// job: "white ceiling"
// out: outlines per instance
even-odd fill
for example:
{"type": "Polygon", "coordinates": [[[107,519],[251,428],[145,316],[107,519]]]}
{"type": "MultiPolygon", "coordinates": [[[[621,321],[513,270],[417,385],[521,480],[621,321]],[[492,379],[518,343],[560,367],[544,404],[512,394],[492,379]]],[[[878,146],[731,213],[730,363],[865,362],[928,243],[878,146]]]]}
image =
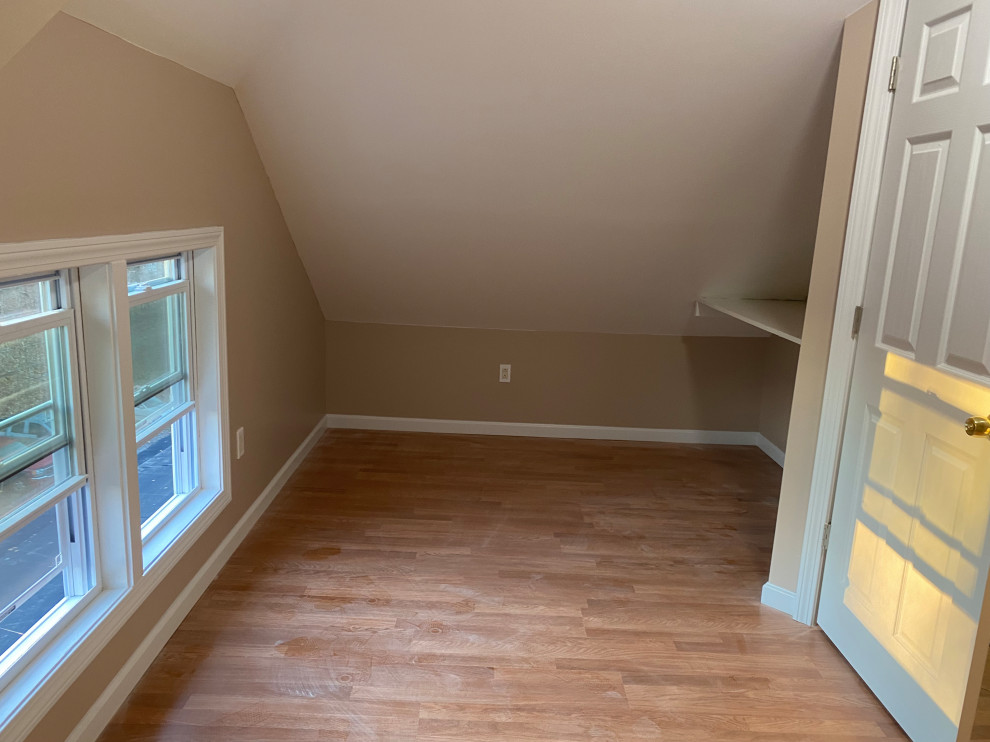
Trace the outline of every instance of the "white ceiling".
{"type": "Polygon", "coordinates": [[[865,0],[607,0],[71,0],[70,13],[235,87],[291,230],[328,319],[432,325],[668,334],[727,334],[736,324],[691,316],[696,296],[801,297],[807,290],[842,21],[865,0]]]}

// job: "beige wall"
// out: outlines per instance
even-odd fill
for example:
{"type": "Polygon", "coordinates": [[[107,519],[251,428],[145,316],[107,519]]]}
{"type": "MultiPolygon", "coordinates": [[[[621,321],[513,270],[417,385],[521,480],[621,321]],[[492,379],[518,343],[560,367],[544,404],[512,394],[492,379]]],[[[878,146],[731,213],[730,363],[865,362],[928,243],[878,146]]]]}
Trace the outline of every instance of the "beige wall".
{"type": "Polygon", "coordinates": [[[342,414],[607,426],[754,431],[760,426],[764,364],[771,340],[751,338],[721,338],[490,330],[327,322],[327,411],[342,414]],[[512,383],[497,382],[500,363],[512,363],[512,383]]]}
{"type": "Polygon", "coordinates": [[[879,1],[875,0],[848,18],[845,26],[826,172],[803,335],[792,409],[793,422],[788,433],[788,453],[784,469],[769,582],[786,590],[796,590],[825,379],[847,218],[879,1]]]}
{"type": "Polygon", "coordinates": [[[62,741],[158,619],[324,412],[324,320],[283,219],[233,91],[64,15],[59,15],[1,71],[0,81],[0,242],[220,225],[225,228],[230,425],[246,427],[247,454],[232,465],[232,503],[123,628],[30,736],[31,742],[62,741]]]}
{"type": "Polygon", "coordinates": [[[797,344],[777,337],[773,337],[766,341],[766,348],[763,363],[763,376],[758,431],[772,443],[782,450],[786,450],[793,393],[800,348],[797,344]]]}

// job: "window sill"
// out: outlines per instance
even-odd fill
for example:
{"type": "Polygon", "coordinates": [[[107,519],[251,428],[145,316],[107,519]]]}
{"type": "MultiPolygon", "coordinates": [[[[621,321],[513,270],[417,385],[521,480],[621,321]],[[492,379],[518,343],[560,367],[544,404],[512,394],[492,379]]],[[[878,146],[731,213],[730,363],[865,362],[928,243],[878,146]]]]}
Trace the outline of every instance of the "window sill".
{"type": "Polygon", "coordinates": [[[163,569],[168,572],[213,521],[220,511],[224,509],[231,499],[228,491],[224,490],[219,492],[200,489],[182,499],[166,519],[144,542],[142,548],[145,578],[163,569]]]}

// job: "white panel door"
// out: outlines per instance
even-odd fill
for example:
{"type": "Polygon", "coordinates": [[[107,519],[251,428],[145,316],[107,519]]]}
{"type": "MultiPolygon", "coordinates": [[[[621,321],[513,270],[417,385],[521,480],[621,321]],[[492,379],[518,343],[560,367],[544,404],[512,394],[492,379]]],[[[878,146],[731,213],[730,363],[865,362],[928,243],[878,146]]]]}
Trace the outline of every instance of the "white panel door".
{"type": "Polygon", "coordinates": [[[990,440],[966,435],[965,418],[990,415],[990,0],[909,0],[902,46],[899,84],[894,100],[863,314],[850,394],[819,611],[821,626],[914,741],[943,742],[969,737],[959,730],[971,669],[985,659],[986,647],[977,647],[976,637],[990,565],[990,440]]]}

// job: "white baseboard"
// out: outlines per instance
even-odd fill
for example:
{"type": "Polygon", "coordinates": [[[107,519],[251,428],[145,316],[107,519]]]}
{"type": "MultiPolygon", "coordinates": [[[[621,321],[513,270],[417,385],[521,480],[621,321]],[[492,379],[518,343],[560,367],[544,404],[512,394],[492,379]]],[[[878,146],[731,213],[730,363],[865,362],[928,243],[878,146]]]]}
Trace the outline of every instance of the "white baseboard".
{"type": "Polygon", "coordinates": [[[787,614],[793,617],[797,604],[797,599],[796,592],[786,590],[768,582],[764,584],[762,589],[761,600],[763,604],[787,614]]]}
{"type": "Polygon", "coordinates": [[[325,419],[322,419],[280,469],[246,512],[163,615],[68,737],[65,742],[94,742],[169,639],[242,541],[325,431],[325,419]]]}
{"type": "Polygon", "coordinates": [[[632,441],[760,446],[758,433],[741,431],[715,431],[680,429],[665,429],[630,427],[617,427],[451,420],[437,419],[327,414],[327,428],[486,435],[632,441]]]}
{"type": "Polygon", "coordinates": [[[758,438],[756,445],[770,458],[783,468],[785,460],[785,452],[761,434],[757,434],[758,438]]]}

